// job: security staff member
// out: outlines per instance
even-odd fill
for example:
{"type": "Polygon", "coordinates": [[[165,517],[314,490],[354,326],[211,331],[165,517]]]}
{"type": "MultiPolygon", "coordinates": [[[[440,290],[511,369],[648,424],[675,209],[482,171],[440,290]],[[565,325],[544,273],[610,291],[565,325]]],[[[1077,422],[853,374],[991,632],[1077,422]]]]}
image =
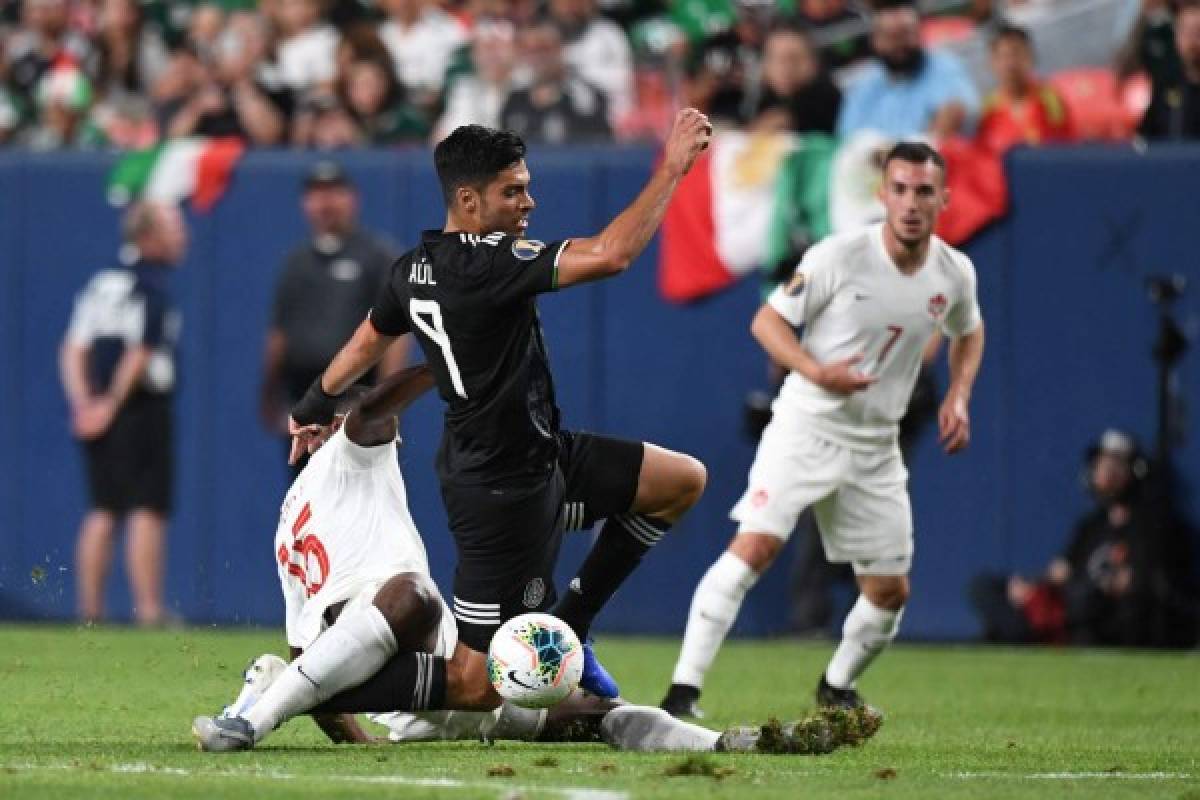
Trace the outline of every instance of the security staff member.
{"type": "Polygon", "coordinates": [[[114,535],[119,521],[127,521],[126,563],[134,604],[134,616],[140,625],[164,622],[163,581],[166,521],[170,510],[172,465],[171,403],[175,380],[174,351],[180,328],[179,314],[170,307],[167,292],[167,269],[183,260],[188,237],[179,209],[172,205],[148,203],[133,207],[124,219],[124,237],[137,254],[129,264],[99,272],[79,295],[60,354],[60,371],[70,409],[73,433],[83,444],[92,506],[81,525],[76,552],[79,612],[86,622],[103,618],[104,583],[111,565],[114,535]]]}
{"type": "MultiPolygon", "coordinates": [[[[302,207],[313,235],[286,256],[277,285],[265,350],[260,408],[263,425],[269,430],[287,435],[287,410],[295,404],[365,317],[388,273],[395,255],[383,242],[357,225],[358,196],[343,169],[333,161],[319,161],[312,166],[303,183],[302,207]]],[[[404,365],[405,349],[403,343],[393,347],[382,366],[382,374],[388,374],[404,365]]]]}

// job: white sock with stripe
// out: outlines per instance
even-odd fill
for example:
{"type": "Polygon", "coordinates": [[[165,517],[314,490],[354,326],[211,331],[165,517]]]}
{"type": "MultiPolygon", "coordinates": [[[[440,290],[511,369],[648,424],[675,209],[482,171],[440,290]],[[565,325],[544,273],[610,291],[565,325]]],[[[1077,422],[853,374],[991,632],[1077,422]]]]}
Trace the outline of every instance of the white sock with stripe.
{"type": "Polygon", "coordinates": [[[397,652],[398,646],[390,627],[383,615],[373,604],[365,608],[344,612],[332,626],[321,634],[313,643],[267,690],[245,715],[255,731],[256,741],[261,741],[268,733],[293,716],[304,713],[343,690],[357,686],[371,677],[397,652]]]}
{"type": "Polygon", "coordinates": [[[673,674],[672,683],[701,688],[706,674],[715,658],[717,652],[735,621],[746,593],[760,577],[747,563],[733,553],[725,551],[709,569],[698,584],[694,594],[679,658],[673,674]]]}

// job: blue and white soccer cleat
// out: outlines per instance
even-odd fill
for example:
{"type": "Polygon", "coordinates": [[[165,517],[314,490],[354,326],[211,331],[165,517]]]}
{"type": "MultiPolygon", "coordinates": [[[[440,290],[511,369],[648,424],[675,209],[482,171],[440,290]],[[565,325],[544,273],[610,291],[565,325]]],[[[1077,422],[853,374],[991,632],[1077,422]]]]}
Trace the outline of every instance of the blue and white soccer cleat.
{"type": "Polygon", "coordinates": [[[613,699],[619,697],[620,691],[616,682],[596,657],[593,648],[593,640],[589,637],[583,645],[584,658],[582,675],[579,682],[579,687],[589,693],[605,699],[613,699]]]}
{"type": "Polygon", "coordinates": [[[243,672],[243,686],[238,696],[233,703],[225,707],[219,716],[224,717],[232,717],[243,716],[253,706],[269,687],[288,667],[287,662],[274,654],[264,654],[253,660],[243,672]]]}

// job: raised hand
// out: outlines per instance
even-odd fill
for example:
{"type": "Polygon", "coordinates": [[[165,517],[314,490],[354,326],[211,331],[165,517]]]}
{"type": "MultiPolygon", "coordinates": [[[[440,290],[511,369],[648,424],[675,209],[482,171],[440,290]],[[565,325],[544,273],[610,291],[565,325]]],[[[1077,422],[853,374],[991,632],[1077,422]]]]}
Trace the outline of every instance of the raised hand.
{"type": "Polygon", "coordinates": [[[330,426],[322,426],[318,424],[300,425],[290,416],[288,422],[288,431],[293,436],[288,461],[289,465],[295,465],[303,455],[313,453],[324,441],[329,436],[330,426]]]}
{"type": "Polygon", "coordinates": [[[712,134],[712,127],[705,115],[694,108],[686,108],[678,111],[665,145],[664,165],[674,173],[681,176],[687,173],[701,152],[707,148],[712,134]]]}

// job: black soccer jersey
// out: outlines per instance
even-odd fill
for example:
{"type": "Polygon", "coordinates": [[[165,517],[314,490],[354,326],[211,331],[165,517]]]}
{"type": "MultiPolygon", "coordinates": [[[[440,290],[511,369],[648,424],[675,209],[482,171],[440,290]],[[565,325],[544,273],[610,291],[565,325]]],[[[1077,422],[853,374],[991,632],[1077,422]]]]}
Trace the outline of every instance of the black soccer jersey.
{"type": "Polygon", "coordinates": [[[540,479],[552,471],[558,455],[559,412],[534,296],[557,288],[557,260],[568,242],[544,243],[498,233],[482,236],[457,232],[425,231],[418,247],[397,259],[369,317],[378,332],[391,336],[413,331],[436,377],[439,393],[447,405],[444,431],[438,458],[438,472],[443,482],[462,484],[501,484],[540,479]]]}

